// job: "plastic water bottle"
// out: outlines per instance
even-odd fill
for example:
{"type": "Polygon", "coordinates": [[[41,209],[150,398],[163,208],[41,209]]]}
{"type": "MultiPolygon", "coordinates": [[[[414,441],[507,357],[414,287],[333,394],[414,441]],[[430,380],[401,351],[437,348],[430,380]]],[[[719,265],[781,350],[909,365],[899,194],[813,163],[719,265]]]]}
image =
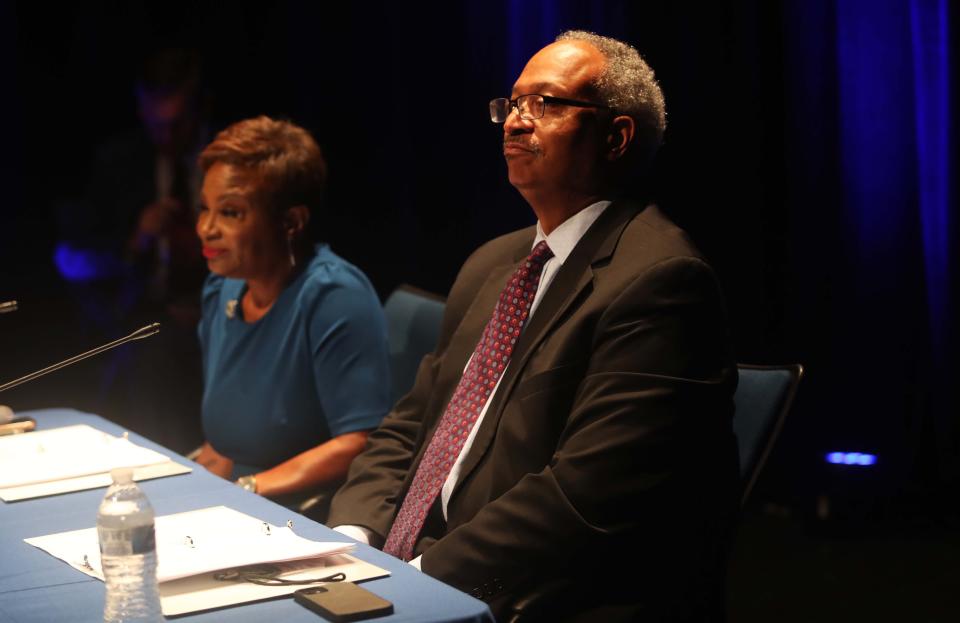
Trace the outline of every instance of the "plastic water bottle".
{"type": "Polygon", "coordinates": [[[163,621],[156,572],[157,564],[153,509],[145,495],[132,479],[132,468],[119,468],[111,471],[113,483],[108,489],[98,511],[97,526],[106,591],[104,618],[105,623],[142,623],[163,621]]]}

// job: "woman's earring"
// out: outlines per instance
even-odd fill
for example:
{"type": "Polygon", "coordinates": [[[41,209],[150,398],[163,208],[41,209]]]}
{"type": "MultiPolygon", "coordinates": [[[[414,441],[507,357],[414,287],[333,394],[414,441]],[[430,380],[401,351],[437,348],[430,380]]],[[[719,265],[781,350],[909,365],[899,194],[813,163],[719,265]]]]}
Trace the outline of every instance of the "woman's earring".
{"type": "Polygon", "coordinates": [[[296,268],[296,258],[293,249],[293,236],[292,234],[287,237],[288,255],[289,261],[291,268],[296,268]]]}

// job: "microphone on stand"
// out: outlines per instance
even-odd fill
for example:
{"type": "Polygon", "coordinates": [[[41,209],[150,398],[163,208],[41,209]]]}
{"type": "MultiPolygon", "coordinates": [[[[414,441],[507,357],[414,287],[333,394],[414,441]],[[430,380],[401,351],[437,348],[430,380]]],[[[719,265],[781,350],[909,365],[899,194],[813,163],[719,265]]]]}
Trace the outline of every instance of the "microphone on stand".
{"type": "Polygon", "coordinates": [[[126,337],[121,338],[70,358],[19,378],[4,384],[0,386],[0,393],[26,382],[74,364],[85,359],[133,341],[149,337],[160,331],[160,322],[155,322],[135,331],[126,337]]]}
{"type": "MultiPolygon", "coordinates": [[[[0,386],[1,392],[101,353],[127,343],[149,337],[159,332],[160,323],[152,323],[124,337],[98,347],[86,352],[4,384],[0,386]]],[[[8,407],[0,405],[0,435],[13,434],[27,432],[34,429],[36,423],[32,418],[22,417],[15,417],[13,411],[8,407]]],[[[16,310],[16,301],[0,304],[0,306],[7,306],[13,303],[13,309],[4,309],[0,312],[16,310]]]]}

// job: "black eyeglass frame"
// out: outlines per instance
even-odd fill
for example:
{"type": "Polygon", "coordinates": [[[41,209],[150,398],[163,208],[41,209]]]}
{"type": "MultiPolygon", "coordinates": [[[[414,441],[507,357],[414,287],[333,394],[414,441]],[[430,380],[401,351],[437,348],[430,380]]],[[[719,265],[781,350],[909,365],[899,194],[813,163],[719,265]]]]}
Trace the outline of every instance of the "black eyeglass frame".
{"type": "Polygon", "coordinates": [[[532,94],[524,94],[511,99],[505,98],[495,98],[489,102],[491,122],[496,123],[505,123],[506,117],[501,121],[497,121],[493,118],[494,107],[496,102],[506,101],[509,105],[507,116],[508,117],[511,110],[516,109],[522,120],[535,120],[543,117],[546,110],[546,104],[558,104],[584,108],[595,108],[613,110],[612,107],[598,103],[572,99],[551,96],[534,93],[532,94]],[[540,116],[534,117],[525,117],[519,108],[518,99],[530,96],[536,96],[541,98],[544,103],[543,111],[540,116]]]}

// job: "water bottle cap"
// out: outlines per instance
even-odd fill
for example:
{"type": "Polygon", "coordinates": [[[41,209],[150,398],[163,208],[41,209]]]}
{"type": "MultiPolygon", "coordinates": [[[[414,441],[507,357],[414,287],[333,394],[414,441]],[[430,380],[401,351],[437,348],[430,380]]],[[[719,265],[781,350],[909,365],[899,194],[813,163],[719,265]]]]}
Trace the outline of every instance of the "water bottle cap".
{"type": "Polygon", "coordinates": [[[133,478],[133,469],[129,467],[120,467],[112,469],[110,473],[113,483],[118,484],[124,484],[132,482],[133,478]]]}

